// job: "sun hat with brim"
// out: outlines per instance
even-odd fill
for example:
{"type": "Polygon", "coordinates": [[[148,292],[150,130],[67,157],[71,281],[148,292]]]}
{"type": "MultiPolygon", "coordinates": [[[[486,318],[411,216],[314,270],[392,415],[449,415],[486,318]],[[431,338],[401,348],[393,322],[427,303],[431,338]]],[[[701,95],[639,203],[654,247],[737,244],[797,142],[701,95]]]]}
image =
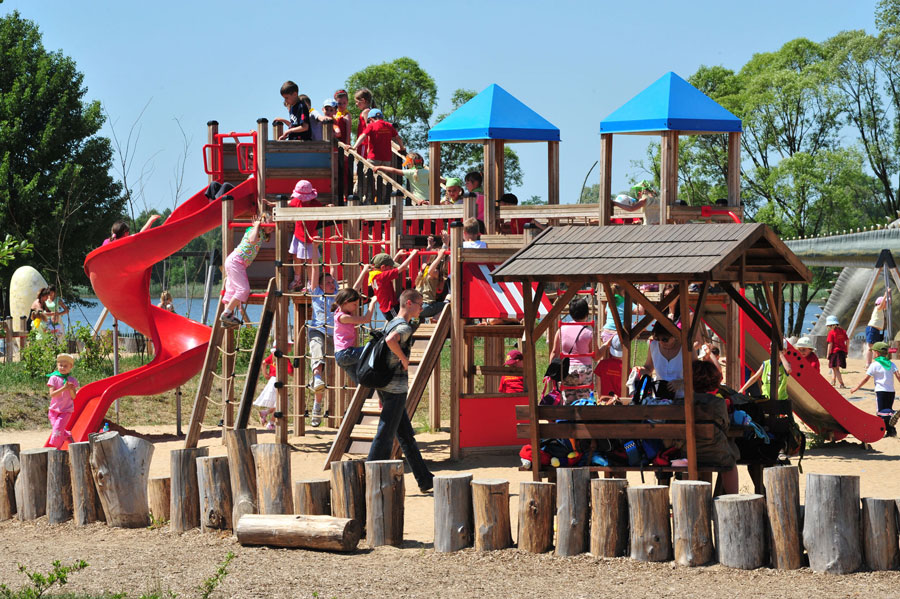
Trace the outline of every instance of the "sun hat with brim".
{"type": "Polygon", "coordinates": [[[621,358],[623,355],[622,344],[617,334],[611,340],[609,350],[611,356],[617,358],[621,358]]]}
{"type": "Polygon", "coordinates": [[[390,267],[394,266],[394,262],[392,258],[389,254],[385,253],[380,253],[375,255],[372,259],[372,265],[379,268],[386,267],[390,267]]]}
{"type": "Polygon", "coordinates": [[[451,177],[446,179],[445,186],[446,188],[455,187],[453,186],[463,188],[463,183],[461,179],[455,177],[451,177]]]}
{"type": "Polygon", "coordinates": [[[833,315],[829,315],[826,319],[826,326],[839,325],[839,320],[837,316],[833,315]]]}
{"type": "Polygon", "coordinates": [[[807,336],[802,336],[804,337],[800,337],[794,345],[796,349],[797,348],[816,349],[811,339],[807,336]]]}
{"type": "Polygon", "coordinates": [[[322,106],[325,107],[330,107],[337,108],[339,103],[335,100],[331,98],[326,98],[323,102],[322,106]]]}
{"type": "Polygon", "coordinates": [[[876,352],[885,352],[889,350],[889,345],[884,342],[877,342],[872,345],[872,350],[876,352]]]}
{"type": "Polygon", "coordinates": [[[508,352],[506,360],[504,364],[507,365],[511,365],[522,359],[524,357],[521,351],[513,349],[508,352]]]}
{"type": "Polygon", "coordinates": [[[317,197],[317,192],[308,180],[301,180],[297,182],[291,195],[292,198],[297,198],[302,202],[311,201],[317,197]]]}

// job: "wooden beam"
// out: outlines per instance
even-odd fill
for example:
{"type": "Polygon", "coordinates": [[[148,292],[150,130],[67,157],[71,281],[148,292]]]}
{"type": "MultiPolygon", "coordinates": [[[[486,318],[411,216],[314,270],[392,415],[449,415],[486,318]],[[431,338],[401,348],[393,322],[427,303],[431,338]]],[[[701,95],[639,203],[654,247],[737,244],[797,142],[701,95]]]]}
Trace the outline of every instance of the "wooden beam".
{"type": "Polygon", "coordinates": [[[632,338],[630,329],[626,328],[624,323],[618,314],[618,310],[615,304],[615,295],[612,289],[611,284],[607,282],[602,283],[606,297],[606,304],[612,316],[616,330],[622,344],[630,344],[632,338]]]}
{"type": "MultiPolygon", "coordinates": [[[[555,300],[550,310],[547,314],[535,328],[533,334],[535,339],[540,338],[547,329],[579,291],[582,285],[569,285],[564,294],[555,300]]],[[[530,287],[530,283],[523,283],[523,291],[526,286],[530,287]]],[[[540,295],[538,295],[536,303],[539,304],[540,300],[540,295]]],[[[542,285],[538,288],[543,289],[542,285]]]]}
{"type": "Polygon", "coordinates": [[[724,282],[720,281],[719,283],[737,305],[770,339],[772,335],[770,324],[765,321],[760,315],[756,307],[744,297],[734,288],[730,282],[724,282]]]}
{"type": "Polygon", "coordinates": [[[692,344],[695,337],[698,327],[698,323],[702,322],[703,312],[705,309],[705,300],[708,290],[709,285],[705,282],[703,282],[701,291],[698,297],[697,302],[691,322],[689,333],[689,338],[692,344]]]}
{"type": "Polygon", "coordinates": [[[432,205],[440,205],[441,191],[440,181],[441,175],[441,142],[429,142],[429,203],[432,205]]]}
{"type": "Polygon", "coordinates": [[[741,189],[741,132],[730,132],[728,135],[728,161],[727,172],[728,204],[731,207],[739,207],[741,203],[740,193],[741,189]]]}
{"type": "MultiPolygon", "coordinates": [[[[635,302],[643,306],[650,315],[663,325],[675,338],[681,338],[681,332],[675,324],[657,308],[655,304],[647,298],[636,288],[630,282],[623,280],[619,280],[618,283],[629,297],[635,302]]],[[[682,295],[679,289],[678,295],[682,295]]]]}
{"type": "Polygon", "coordinates": [[[599,222],[600,226],[609,225],[612,212],[611,194],[612,186],[612,160],[613,138],[611,133],[601,134],[601,148],[599,164],[599,173],[600,177],[599,190],[599,222]]]}
{"type": "Polygon", "coordinates": [[[559,189],[559,141],[548,141],[548,205],[558,205],[560,200],[559,189]]]}
{"type": "Polygon", "coordinates": [[[660,213],[660,224],[667,225],[669,216],[668,208],[676,203],[678,192],[678,150],[679,140],[677,131],[664,131],[661,136],[661,176],[660,203],[659,207],[660,213]]]}
{"type": "Polygon", "coordinates": [[[689,478],[697,480],[698,472],[696,443],[696,426],[694,408],[694,390],[692,369],[693,357],[692,341],[684,320],[688,314],[690,309],[687,292],[690,280],[684,279],[678,282],[679,290],[679,309],[682,319],[681,335],[684,393],[685,427],[686,431],[686,451],[688,462],[688,470],[689,478]]]}
{"type": "MultiPolygon", "coordinates": [[[[523,297],[525,336],[523,347],[523,365],[525,372],[524,379],[530,412],[530,443],[532,451],[532,472],[533,480],[539,481],[541,477],[540,472],[540,460],[539,445],[540,441],[537,416],[538,402],[538,393],[537,384],[534,328],[538,302],[534,302],[531,285],[523,285],[523,297]]],[[[458,378],[452,375],[451,379],[458,378]]]]}
{"type": "Polygon", "coordinates": [[[462,225],[458,221],[450,225],[451,245],[450,269],[451,291],[451,343],[450,410],[450,421],[451,459],[460,459],[460,442],[459,433],[460,419],[459,414],[460,404],[459,397],[461,390],[461,374],[466,366],[464,362],[465,341],[464,334],[464,321],[462,317],[462,266],[459,260],[459,254],[462,241],[462,225]]]}

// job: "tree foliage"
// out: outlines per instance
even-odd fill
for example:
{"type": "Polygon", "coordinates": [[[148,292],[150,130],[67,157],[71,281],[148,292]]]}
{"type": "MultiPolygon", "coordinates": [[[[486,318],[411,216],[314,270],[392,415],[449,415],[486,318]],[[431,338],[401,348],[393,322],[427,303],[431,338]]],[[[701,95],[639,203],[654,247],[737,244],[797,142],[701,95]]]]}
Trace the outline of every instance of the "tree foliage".
{"type": "MultiPolygon", "coordinates": [[[[34,245],[33,263],[51,281],[55,282],[69,301],[78,300],[72,286],[87,283],[82,267],[84,256],[104,238],[123,209],[120,187],[109,175],[112,153],[109,140],[96,135],[104,121],[99,102],[85,101],[86,88],[73,60],[59,52],[49,52],[43,46],[40,32],[35,24],[13,12],[0,19],[0,229],[34,245]]],[[[19,264],[14,261],[0,269],[0,277],[7,279],[19,264]]]]}

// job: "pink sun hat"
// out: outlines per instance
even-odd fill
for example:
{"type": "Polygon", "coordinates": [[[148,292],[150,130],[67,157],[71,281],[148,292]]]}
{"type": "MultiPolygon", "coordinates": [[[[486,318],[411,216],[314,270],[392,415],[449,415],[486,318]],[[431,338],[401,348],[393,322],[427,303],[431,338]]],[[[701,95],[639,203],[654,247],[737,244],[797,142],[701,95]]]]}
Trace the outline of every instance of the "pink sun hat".
{"type": "Polygon", "coordinates": [[[317,198],[317,192],[308,180],[299,180],[296,185],[291,196],[293,198],[297,198],[302,202],[307,202],[317,198]]]}

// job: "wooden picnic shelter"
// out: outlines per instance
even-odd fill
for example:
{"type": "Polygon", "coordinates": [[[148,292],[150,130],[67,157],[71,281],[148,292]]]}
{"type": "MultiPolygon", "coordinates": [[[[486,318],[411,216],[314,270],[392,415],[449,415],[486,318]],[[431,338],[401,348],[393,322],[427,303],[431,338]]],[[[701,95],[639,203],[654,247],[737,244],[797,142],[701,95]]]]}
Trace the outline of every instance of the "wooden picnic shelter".
{"type": "MultiPolygon", "coordinates": [[[[586,286],[602,285],[608,299],[613,297],[612,284],[619,284],[626,296],[624,323],[613,308],[612,313],[623,348],[622,367],[624,397],[633,339],[657,320],[681,343],[685,398],[683,424],[670,423],[631,425],[631,430],[623,431],[621,425],[591,423],[591,415],[598,410],[622,409],[653,410],[643,406],[583,406],[562,408],[571,412],[570,438],[651,438],[685,439],[689,478],[698,478],[692,373],[693,340],[703,316],[709,286],[716,283],[761,329],[770,333],[773,360],[781,348],[781,285],[811,282],[811,273],[781,240],[765,224],[686,224],[667,227],[620,226],[616,227],[566,226],[549,228],[491,273],[496,282],[521,282],[524,305],[524,373],[529,408],[534,480],[540,480],[539,448],[542,425],[549,430],[560,417],[560,407],[539,406],[534,343],[558,317],[578,291],[586,286]],[[763,287],[771,328],[743,294],[741,288],[750,282],[763,287]],[[537,315],[541,297],[551,284],[565,283],[566,291],[558,295],[549,313],[538,322],[537,315]],[[675,283],[675,288],[654,302],[637,287],[643,283],[675,283]],[[678,300],[684,326],[679,327],[664,315],[664,308],[678,300]],[[632,325],[631,303],[644,307],[645,315],[632,325]],[[692,283],[700,284],[698,293],[690,294],[689,289],[692,283]]],[[[778,369],[774,369],[771,382],[772,397],[777,397],[778,369]]]]}

